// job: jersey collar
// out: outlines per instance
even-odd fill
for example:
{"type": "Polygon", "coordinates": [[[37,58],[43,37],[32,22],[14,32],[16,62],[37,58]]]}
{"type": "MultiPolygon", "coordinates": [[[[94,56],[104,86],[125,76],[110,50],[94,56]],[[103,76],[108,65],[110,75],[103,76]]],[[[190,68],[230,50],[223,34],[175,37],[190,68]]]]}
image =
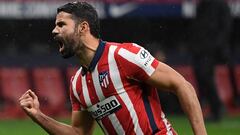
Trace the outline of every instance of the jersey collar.
{"type": "Polygon", "coordinates": [[[100,42],[95,54],[91,62],[89,67],[87,68],[82,66],[82,72],[81,73],[83,77],[88,71],[91,72],[94,70],[100,58],[101,57],[105,47],[106,42],[101,40],[100,41],[100,42]]]}

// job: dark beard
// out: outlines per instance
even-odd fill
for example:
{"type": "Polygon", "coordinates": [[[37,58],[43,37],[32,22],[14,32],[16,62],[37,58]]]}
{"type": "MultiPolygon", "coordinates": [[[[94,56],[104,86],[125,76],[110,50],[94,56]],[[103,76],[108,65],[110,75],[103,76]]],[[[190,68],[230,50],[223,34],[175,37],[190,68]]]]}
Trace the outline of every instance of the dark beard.
{"type": "Polygon", "coordinates": [[[64,42],[64,50],[61,54],[64,59],[70,58],[71,57],[75,55],[74,46],[75,43],[73,39],[73,38],[72,34],[71,36],[67,37],[65,41],[64,42]]]}
{"type": "Polygon", "coordinates": [[[61,54],[64,59],[70,58],[70,57],[74,56],[74,52],[69,50],[67,50],[62,53],[61,54]]]}
{"type": "Polygon", "coordinates": [[[79,38],[80,37],[77,32],[77,27],[75,27],[74,30],[75,31],[71,34],[65,37],[67,38],[63,39],[64,41],[64,46],[65,44],[64,49],[64,50],[61,54],[64,59],[70,58],[71,57],[75,55],[76,53],[77,48],[76,48],[77,46],[75,45],[79,43],[77,43],[75,38],[79,38]]]}

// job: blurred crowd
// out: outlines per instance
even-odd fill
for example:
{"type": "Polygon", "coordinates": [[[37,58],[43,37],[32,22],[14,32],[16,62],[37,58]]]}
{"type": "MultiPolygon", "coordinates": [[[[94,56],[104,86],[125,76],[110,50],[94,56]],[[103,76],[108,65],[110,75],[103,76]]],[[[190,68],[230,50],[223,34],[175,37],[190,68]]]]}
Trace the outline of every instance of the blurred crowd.
{"type": "MultiPolygon", "coordinates": [[[[189,27],[189,33],[186,42],[185,46],[181,46],[179,49],[180,53],[182,49],[185,53],[186,51],[190,54],[191,58],[190,62],[197,82],[198,95],[201,102],[203,109],[206,104],[210,105],[209,106],[208,114],[205,113],[206,120],[215,121],[220,121],[227,111],[231,110],[231,105],[239,111],[240,101],[239,89],[236,84],[240,82],[237,79],[239,75],[236,70],[237,63],[234,59],[234,54],[235,50],[231,44],[231,34],[233,30],[233,18],[231,14],[230,9],[227,3],[223,0],[203,0],[198,3],[196,13],[196,17],[193,21],[189,27]],[[217,83],[218,79],[217,66],[224,64],[225,72],[227,72],[227,76],[220,76],[223,77],[229,77],[228,84],[231,88],[229,89],[223,88],[225,94],[229,91],[232,95],[230,103],[223,98],[221,90],[223,86],[217,86],[220,84],[217,83]]],[[[163,51],[159,48],[154,50],[155,57],[164,62],[166,61],[166,57],[163,51]]],[[[166,97],[166,93],[160,94],[161,99],[166,104],[170,104],[165,106],[168,110],[172,102],[168,102],[167,97],[169,97],[169,92],[166,97]]],[[[222,84],[227,82],[219,82],[222,84]]]]}

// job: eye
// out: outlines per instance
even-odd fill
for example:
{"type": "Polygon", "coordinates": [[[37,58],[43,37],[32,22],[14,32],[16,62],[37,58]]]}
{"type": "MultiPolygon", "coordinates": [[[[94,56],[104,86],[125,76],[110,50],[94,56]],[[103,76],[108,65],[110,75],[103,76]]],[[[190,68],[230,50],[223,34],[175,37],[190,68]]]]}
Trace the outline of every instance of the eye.
{"type": "Polygon", "coordinates": [[[58,27],[62,27],[67,24],[63,22],[58,22],[57,25],[58,27]]]}

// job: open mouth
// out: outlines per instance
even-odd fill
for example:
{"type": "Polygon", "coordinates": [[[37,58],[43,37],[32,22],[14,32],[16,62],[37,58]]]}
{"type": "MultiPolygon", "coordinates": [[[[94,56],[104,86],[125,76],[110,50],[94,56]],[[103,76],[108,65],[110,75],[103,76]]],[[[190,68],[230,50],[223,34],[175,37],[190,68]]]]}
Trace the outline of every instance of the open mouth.
{"type": "Polygon", "coordinates": [[[59,52],[62,52],[64,48],[64,44],[63,39],[62,39],[59,37],[54,37],[54,41],[55,40],[59,47],[59,52]]]}
{"type": "Polygon", "coordinates": [[[64,43],[61,41],[58,42],[59,47],[59,51],[62,52],[64,48],[64,43]]]}

